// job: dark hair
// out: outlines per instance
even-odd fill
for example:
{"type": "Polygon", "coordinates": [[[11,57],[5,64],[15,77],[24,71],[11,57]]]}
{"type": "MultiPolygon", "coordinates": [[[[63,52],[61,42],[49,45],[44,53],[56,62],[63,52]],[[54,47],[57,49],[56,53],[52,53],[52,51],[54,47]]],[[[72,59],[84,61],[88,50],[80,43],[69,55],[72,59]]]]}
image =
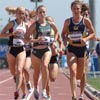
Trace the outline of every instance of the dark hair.
{"type": "Polygon", "coordinates": [[[90,9],[88,4],[86,3],[82,3],[82,6],[81,13],[85,12],[83,11],[88,11],[88,13],[90,13],[90,9]]]}
{"type": "Polygon", "coordinates": [[[27,11],[29,13],[31,12],[27,9],[24,10],[27,11]]]}
{"type": "Polygon", "coordinates": [[[81,6],[82,8],[82,2],[78,0],[76,0],[72,2],[71,5],[71,10],[73,6],[73,5],[77,5],[77,4],[81,6]]]}

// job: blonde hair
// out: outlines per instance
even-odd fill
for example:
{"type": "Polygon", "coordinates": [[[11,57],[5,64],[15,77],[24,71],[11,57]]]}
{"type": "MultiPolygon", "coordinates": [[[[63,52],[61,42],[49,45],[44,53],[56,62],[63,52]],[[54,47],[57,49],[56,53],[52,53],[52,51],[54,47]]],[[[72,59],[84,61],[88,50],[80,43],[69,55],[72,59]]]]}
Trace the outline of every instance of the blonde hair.
{"type": "Polygon", "coordinates": [[[16,9],[16,13],[18,11],[24,11],[25,13],[26,9],[22,6],[21,6],[16,9]]]}

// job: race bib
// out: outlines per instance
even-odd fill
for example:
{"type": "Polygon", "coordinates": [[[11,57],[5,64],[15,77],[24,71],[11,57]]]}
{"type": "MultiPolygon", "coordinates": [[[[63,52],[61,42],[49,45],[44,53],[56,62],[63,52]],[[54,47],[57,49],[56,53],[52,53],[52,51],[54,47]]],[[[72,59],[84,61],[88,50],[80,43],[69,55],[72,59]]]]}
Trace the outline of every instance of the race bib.
{"type": "Polygon", "coordinates": [[[44,40],[46,41],[43,42],[48,42],[49,44],[50,40],[50,37],[46,36],[44,36],[44,40]]]}
{"type": "Polygon", "coordinates": [[[79,41],[82,37],[82,33],[77,33],[79,34],[69,34],[68,37],[70,40],[75,41],[79,41]]]}
{"type": "Polygon", "coordinates": [[[24,44],[23,40],[21,39],[13,39],[13,45],[19,46],[23,46],[24,44]]]}
{"type": "Polygon", "coordinates": [[[54,42],[54,38],[50,38],[50,42],[54,42]]]}

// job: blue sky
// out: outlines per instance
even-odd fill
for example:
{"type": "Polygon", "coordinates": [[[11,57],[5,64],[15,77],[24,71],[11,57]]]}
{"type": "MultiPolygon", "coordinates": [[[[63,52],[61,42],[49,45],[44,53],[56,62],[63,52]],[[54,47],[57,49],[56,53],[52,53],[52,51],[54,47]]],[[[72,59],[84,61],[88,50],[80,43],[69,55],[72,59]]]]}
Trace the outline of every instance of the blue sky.
{"type": "MultiPolygon", "coordinates": [[[[47,7],[47,15],[52,16],[54,19],[60,33],[61,33],[64,21],[66,20],[64,19],[71,17],[71,13],[70,6],[71,2],[75,0],[43,0],[43,2],[37,4],[39,5],[43,4],[44,5],[47,7]]],[[[0,13],[1,11],[0,16],[0,26],[3,25],[2,27],[6,24],[9,17],[9,16],[5,10],[6,7],[9,6],[16,6],[14,7],[22,6],[26,7],[26,8],[31,10],[34,9],[35,9],[35,3],[31,3],[30,0],[0,0],[0,13]]],[[[100,13],[98,13],[98,9],[100,9],[100,0],[95,0],[96,2],[96,12],[95,16],[96,15],[95,19],[96,19],[95,21],[97,36],[100,36],[99,31],[100,22],[100,18],[98,17],[100,17],[100,13]]],[[[88,2],[88,0],[83,0],[84,2],[88,2]]]]}

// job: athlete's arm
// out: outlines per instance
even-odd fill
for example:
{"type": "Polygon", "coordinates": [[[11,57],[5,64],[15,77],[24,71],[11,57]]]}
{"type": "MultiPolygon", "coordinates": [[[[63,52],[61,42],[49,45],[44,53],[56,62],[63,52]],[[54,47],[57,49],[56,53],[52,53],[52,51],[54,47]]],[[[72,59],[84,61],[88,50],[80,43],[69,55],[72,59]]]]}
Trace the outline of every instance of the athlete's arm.
{"type": "Polygon", "coordinates": [[[57,41],[58,35],[59,33],[57,28],[54,22],[50,22],[50,24],[55,34],[54,33],[54,37],[55,41],[57,41]]]}
{"type": "Polygon", "coordinates": [[[4,27],[4,29],[1,31],[1,33],[0,33],[0,38],[8,37],[14,35],[13,31],[12,33],[9,33],[8,31],[13,27],[13,22],[10,22],[4,27]],[[7,32],[8,32],[8,33],[7,32]]]}
{"type": "Polygon", "coordinates": [[[33,23],[27,30],[27,32],[26,32],[24,41],[27,42],[34,42],[34,41],[33,37],[31,40],[30,37],[31,35],[32,37],[35,32],[35,26],[36,28],[35,23],[33,23]]]}
{"type": "Polygon", "coordinates": [[[90,35],[85,38],[86,40],[87,41],[94,38],[95,36],[95,31],[91,21],[89,18],[85,18],[85,24],[88,29],[89,29],[90,35]]]}
{"type": "Polygon", "coordinates": [[[67,44],[67,34],[69,30],[68,28],[69,24],[69,19],[66,19],[64,23],[61,35],[63,42],[66,47],[67,44]]]}
{"type": "Polygon", "coordinates": [[[61,53],[64,47],[63,40],[62,42],[61,38],[59,33],[58,36],[57,41],[59,45],[59,50],[61,53]]]}

